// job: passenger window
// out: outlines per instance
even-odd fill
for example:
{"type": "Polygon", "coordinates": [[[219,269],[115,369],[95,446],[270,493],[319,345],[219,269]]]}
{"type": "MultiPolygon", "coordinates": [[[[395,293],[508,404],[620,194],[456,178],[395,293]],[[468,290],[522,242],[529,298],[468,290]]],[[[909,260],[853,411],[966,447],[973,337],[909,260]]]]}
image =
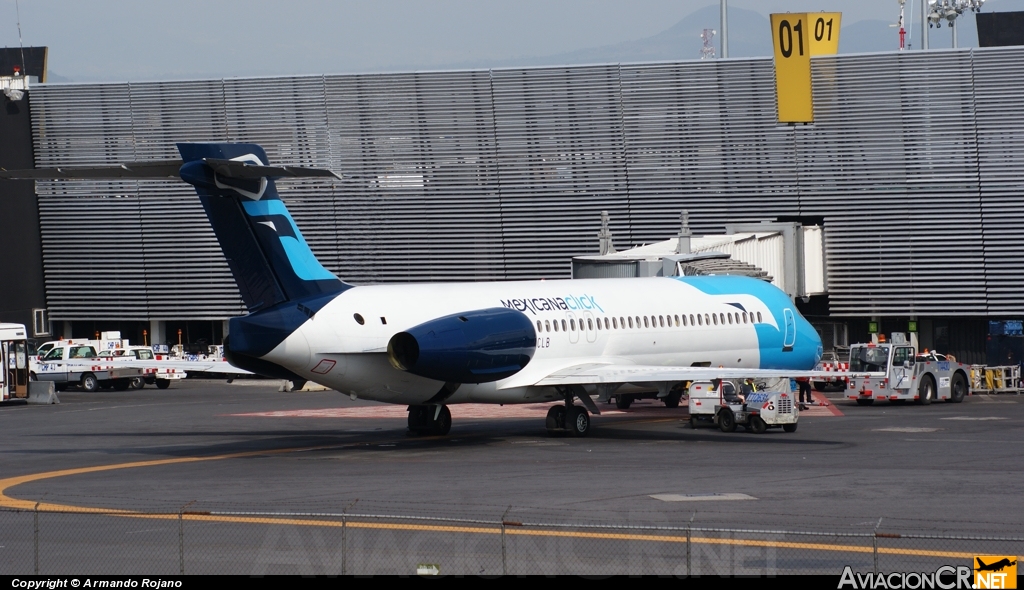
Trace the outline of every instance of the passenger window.
{"type": "Polygon", "coordinates": [[[646,328],[650,327],[649,324],[647,316],[643,316],[643,321],[645,329],[646,328]]]}
{"type": "Polygon", "coordinates": [[[658,316],[659,320],[659,326],[661,327],[665,327],[664,324],[664,317],[662,316],[658,316]]]}
{"type": "Polygon", "coordinates": [[[763,322],[762,318],[762,315],[760,311],[758,311],[757,314],[757,321],[758,323],[762,323],[763,322]]]}
{"type": "Polygon", "coordinates": [[[594,330],[594,328],[592,320],[589,318],[587,318],[587,325],[589,330],[594,330]]]}
{"type": "Polygon", "coordinates": [[[618,323],[617,318],[612,317],[612,323],[613,329],[618,329],[618,323]]]}
{"type": "Polygon", "coordinates": [[[744,324],[747,324],[747,314],[744,310],[744,312],[742,312],[742,319],[744,324]]]}
{"type": "Polygon", "coordinates": [[[545,320],[545,330],[546,332],[550,332],[551,330],[550,322],[549,320],[545,320]]]}
{"type": "Polygon", "coordinates": [[[572,331],[576,331],[576,324],[574,319],[570,319],[570,328],[572,331]]]}
{"type": "Polygon", "coordinates": [[[728,315],[728,322],[729,324],[733,324],[733,316],[731,313],[726,315],[728,315]]]}
{"type": "Polygon", "coordinates": [[[638,330],[640,327],[640,318],[638,315],[635,319],[636,321],[636,326],[638,330]]]}
{"type": "Polygon", "coordinates": [[[704,324],[703,320],[703,316],[699,315],[697,315],[697,322],[699,326],[703,326],[704,324]]]}
{"type": "Polygon", "coordinates": [[[682,316],[682,324],[684,327],[688,325],[687,322],[687,317],[684,313],[682,316]]]}
{"type": "Polygon", "coordinates": [[[725,314],[720,313],[719,315],[721,323],[723,326],[727,323],[726,322],[725,314]]]}
{"type": "Polygon", "coordinates": [[[537,326],[537,332],[542,332],[542,324],[540,320],[537,320],[536,324],[537,326]]]}
{"type": "Polygon", "coordinates": [[[698,324],[693,320],[695,319],[693,314],[690,314],[689,319],[691,327],[698,324]]]}
{"type": "Polygon", "coordinates": [[[567,331],[567,325],[565,319],[561,320],[561,324],[562,330],[563,332],[567,331]]]}
{"type": "Polygon", "coordinates": [[[604,325],[606,330],[612,329],[610,327],[610,325],[609,318],[605,317],[604,320],[604,325]]]}
{"type": "Polygon", "coordinates": [[[628,324],[630,329],[634,328],[633,327],[633,319],[634,318],[630,317],[628,319],[628,324]]]}

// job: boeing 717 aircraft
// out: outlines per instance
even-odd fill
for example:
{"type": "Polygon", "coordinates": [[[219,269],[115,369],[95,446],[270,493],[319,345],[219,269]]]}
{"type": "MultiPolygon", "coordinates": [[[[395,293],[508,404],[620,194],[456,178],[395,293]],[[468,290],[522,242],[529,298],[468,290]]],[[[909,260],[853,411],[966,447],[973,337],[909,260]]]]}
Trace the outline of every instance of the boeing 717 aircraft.
{"type": "Polygon", "coordinates": [[[678,396],[678,385],[692,380],[787,377],[810,373],[822,354],[821,339],[785,293],[763,280],[734,276],[717,276],[353,286],[339,279],[318,262],[276,191],[275,180],[296,177],[336,177],[332,171],[271,165],[260,145],[236,143],[178,143],[181,161],[125,164],[116,168],[62,169],[0,172],[6,178],[133,178],[178,177],[195,187],[249,314],[231,319],[224,346],[230,364],[268,377],[315,382],[355,397],[409,406],[408,425],[411,432],[446,435],[451,427],[450,403],[554,403],[546,418],[547,429],[583,437],[590,429],[590,413],[600,413],[596,403],[617,394],[658,389],[660,397],[678,396]]]}

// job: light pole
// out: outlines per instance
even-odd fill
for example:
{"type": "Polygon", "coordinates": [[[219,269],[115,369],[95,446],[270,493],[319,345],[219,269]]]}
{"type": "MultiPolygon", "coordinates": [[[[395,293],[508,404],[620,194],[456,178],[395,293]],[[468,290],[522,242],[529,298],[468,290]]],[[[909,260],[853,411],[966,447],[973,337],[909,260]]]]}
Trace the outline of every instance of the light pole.
{"type": "Polygon", "coordinates": [[[727,0],[720,0],[720,16],[721,24],[720,28],[721,34],[721,58],[729,58],[728,49],[727,14],[727,0]]]}
{"type": "MultiPolygon", "coordinates": [[[[927,4],[922,0],[922,14],[924,21],[928,23],[928,28],[932,27],[941,28],[943,20],[947,21],[948,25],[952,30],[952,48],[958,48],[957,28],[955,24],[956,19],[966,11],[979,12],[985,0],[927,0],[927,4]]],[[[927,29],[923,28],[924,36],[924,43],[923,48],[927,50],[927,29]]]]}

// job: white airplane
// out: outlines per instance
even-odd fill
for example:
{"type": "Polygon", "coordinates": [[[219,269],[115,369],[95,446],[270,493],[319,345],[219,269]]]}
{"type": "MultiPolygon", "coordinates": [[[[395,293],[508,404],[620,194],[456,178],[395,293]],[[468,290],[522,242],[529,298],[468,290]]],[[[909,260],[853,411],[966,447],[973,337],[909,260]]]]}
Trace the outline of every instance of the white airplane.
{"type": "Polygon", "coordinates": [[[452,425],[448,404],[564,402],[552,406],[545,423],[549,430],[584,436],[590,431],[590,413],[600,413],[593,399],[606,400],[613,394],[658,389],[661,397],[676,395],[681,383],[692,380],[810,376],[823,351],[820,338],[785,293],[763,280],[734,276],[717,276],[352,286],[320,265],[277,193],[274,179],[337,175],[327,170],[271,166],[263,149],[256,144],[178,143],[182,161],[125,164],[118,168],[56,169],[0,173],[0,177],[40,178],[179,177],[196,188],[249,313],[230,320],[224,353],[232,365],[261,375],[298,382],[313,381],[354,397],[409,406],[409,431],[445,435],[452,425]]]}

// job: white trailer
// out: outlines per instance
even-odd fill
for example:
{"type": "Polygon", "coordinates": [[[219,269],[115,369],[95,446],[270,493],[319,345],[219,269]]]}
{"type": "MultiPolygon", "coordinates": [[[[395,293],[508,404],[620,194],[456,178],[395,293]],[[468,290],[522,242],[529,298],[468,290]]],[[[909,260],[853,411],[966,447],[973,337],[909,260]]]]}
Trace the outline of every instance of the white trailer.
{"type": "Polygon", "coordinates": [[[947,356],[933,353],[918,354],[913,346],[903,343],[854,344],[850,348],[848,397],[860,405],[870,405],[877,401],[888,401],[892,403],[905,403],[910,400],[923,406],[937,400],[959,403],[970,393],[969,383],[970,367],[947,356]]]}

